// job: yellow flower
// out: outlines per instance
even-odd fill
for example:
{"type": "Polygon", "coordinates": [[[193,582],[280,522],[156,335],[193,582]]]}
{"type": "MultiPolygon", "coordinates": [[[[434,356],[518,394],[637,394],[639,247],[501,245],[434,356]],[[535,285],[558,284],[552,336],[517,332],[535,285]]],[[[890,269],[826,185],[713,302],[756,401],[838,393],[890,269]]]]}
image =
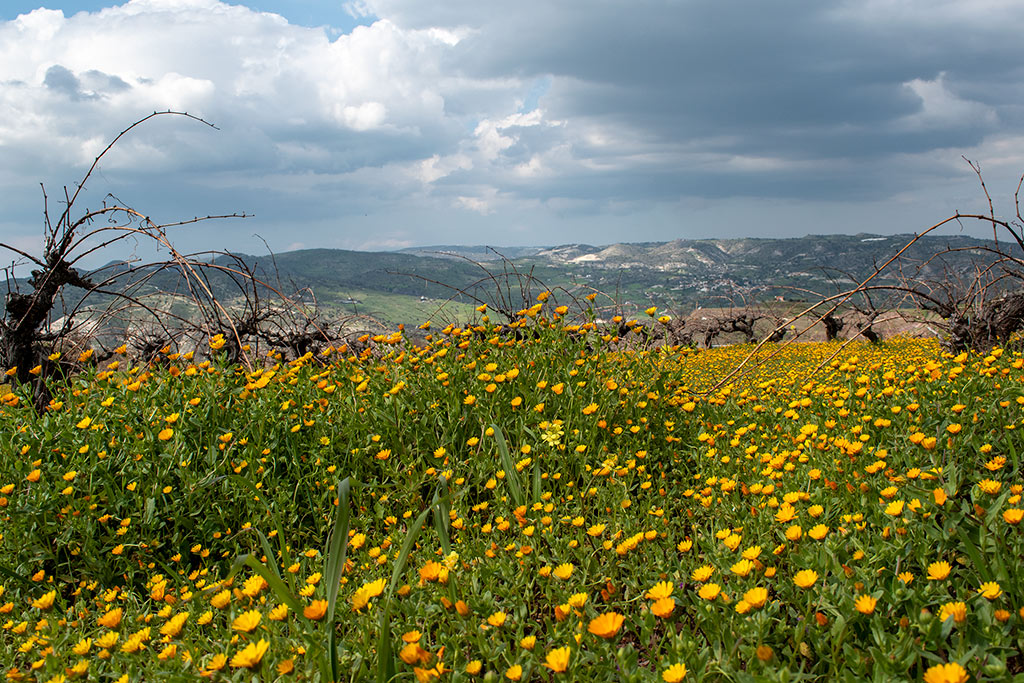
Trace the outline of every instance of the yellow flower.
{"type": "Polygon", "coordinates": [[[564,563],[557,566],[553,571],[554,576],[562,580],[566,580],[571,577],[574,570],[574,565],[571,563],[564,563]]]}
{"type": "Polygon", "coordinates": [[[160,431],[158,435],[158,439],[162,441],[166,441],[172,438],[174,434],[174,430],[168,427],[160,431]]]}
{"type": "MultiPolygon", "coordinates": [[[[216,653],[209,661],[204,668],[204,671],[208,672],[219,671],[227,664],[227,656],[221,653],[216,653]]],[[[206,672],[205,676],[209,676],[210,674],[206,672]]]]}
{"type": "Polygon", "coordinates": [[[730,570],[739,577],[746,577],[754,569],[754,565],[752,561],[746,559],[742,559],[731,566],[730,570]]]}
{"type": "Polygon", "coordinates": [[[547,654],[544,666],[550,669],[555,673],[561,673],[567,670],[571,652],[570,648],[566,646],[553,650],[547,654]]]}
{"type": "Polygon", "coordinates": [[[655,584],[646,594],[646,598],[654,600],[659,600],[667,597],[671,595],[673,591],[673,584],[669,581],[662,581],[655,584]]]}
{"type": "Polygon", "coordinates": [[[482,669],[482,662],[479,660],[473,660],[468,662],[465,668],[466,673],[473,676],[478,675],[482,669]]]}
{"type": "Polygon", "coordinates": [[[929,668],[924,675],[924,683],[966,683],[969,677],[966,671],[962,666],[955,662],[945,664],[940,664],[929,668]]]}
{"type": "Polygon", "coordinates": [[[213,607],[220,609],[224,608],[231,602],[231,593],[229,590],[225,589],[211,597],[210,602],[213,607]]]}
{"type": "Polygon", "coordinates": [[[722,588],[716,583],[708,583],[701,587],[698,593],[701,598],[712,602],[719,594],[722,588]]]}
{"type": "Polygon", "coordinates": [[[72,648],[72,652],[77,655],[82,656],[86,655],[90,650],[93,642],[91,638],[83,638],[72,648]]]}
{"type": "Polygon", "coordinates": [[[714,568],[709,565],[705,565],[694,570],[691,574],[691,578],[695,581],[702,583],[707,581],[714,573],[714,568]]]}
{"type": "Polygon", "coordinates": [[[92,421],[90,417],[85,417],[75,425],[79,429],[87,429],[91,426],[92,421]]]}
{"type": "Polygon", "coordinates": [[[965,603],[959,601],[946,603],[941,607],[940,614],[940,621],[944,621],[949,618],[952,617],[957,624],[962,623],[966,620],[967,614],[967,609],[965,603]]]}
{"type": "Polygon", "coordinates": [[[989,600],[994,600],[998,598],[1003,594],[1000,585],[996,582],[985,582],[979,587],[978,592],[985,598],[989,600]]]}
{"type": "Polygon", "coordinates": [[[949,563],[945,561],[939,561],[930,564],[927,569],[928,579],[934,581],[947,579],[951,571],[951,567],[949,563]]]}
{"type": "Polygon", "coordinates": [[[236,617],[232,623],[232,629],[242,631],[248,633],[256,629],[260,624],[262,617],[261,613],[257,610],[250,610],[236,617]]]}
{"type": "Polygon", "coordinates": [[[493,627],[501,627],[505,622],[507,618],[507,614],[502,611],[498,611],[487,617],[487,622],[493,627]]]}
{"type": "Polygon", "coordinates": [[[743,600],[748,603],[751,607],[756,609],[762,607],[766,602],[768,597],[768,593],[766,589],[762,587],[756,587],[749,590],[744,593],[743,600]]]}
{"type": "Polygon", "coordinates": [[[818,524],[812,528],[808,531],[808,535],[815,540],[821,540],[825,538],[829,531],[829,527],[823,524],[818,524]]]}
{"type": "Polygon", "coordinates": [[[508,668],[505,673],[506,678],[513,681],[517,681],[521,679],[522,673],[522,667],[517,664],[508,668]]]}
{"type": "Polygon", "coordinates": [[[251,643],[242,650],[235,654],[230,663],[232,668],[244,668],[253,669],[258,668],[269,647],[269,643],[266,639],[261,639],[256,643],[251,643]]]}
{"type": "Polygon", "coordinates": [[[895,501],[888,504],[885,510],[885,514],[892,516],[898,516],[902,514],[905,505],[903,501],[895,501]]]}
{"type": "Polygon", "coordinates": [[[818,580],[818,574],[812,570],[806,569],[798,572],[794,577],[794,582],[798,587],[806,589],[813,585],[818,580]]]}
{"type": "Polygon", "coordinates": [[[624,616],[615,612],[608,612],[598,616],[589,622],[588,627],[589,632],[602,638],[609,639],[615,637],[621,628],[624,621],[624,616]]]}
{"type": "Polygon", "coordinates": [[[868,595],[862,595],[857,598],[854,606],[857,611],[868,616],[874,612],[877,603],[877,599],[868,595]]]}
{"type": "Polygon", "coordinates": [[[52,607],[56,596],[56,590],[52,590],[32,602],[32,607],[41,610],[47,610],[52,607]]]}
{"type": "Polygon", "coordinates": [[[687,671],[685,664],[677,663],[662,671],[662,679],[667,683],[678,683],[682,681],[686,675],[687,671]]]}

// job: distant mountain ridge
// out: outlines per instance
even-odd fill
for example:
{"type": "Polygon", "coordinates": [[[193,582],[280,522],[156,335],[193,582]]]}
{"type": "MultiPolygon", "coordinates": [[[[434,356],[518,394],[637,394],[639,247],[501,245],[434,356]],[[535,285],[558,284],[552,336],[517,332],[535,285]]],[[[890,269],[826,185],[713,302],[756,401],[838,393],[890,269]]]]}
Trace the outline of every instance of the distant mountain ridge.
{"type": "MultiPolygon", "coordinates": [[[[799,238],[678,239],[666,242],[621,243],[599,246],[580,244],[526,247],[503,247],[439,245],[384,252],[366,252],[332,249],[311,249],[260,256],[237,254],[263,281],[285,293],[308,287],[318,302],[332,309],[353,313],[368,312],[391,322],[419,323],[408,302],[423,302],[424,317],[449,298],[467,305],[494,300],[496,287],[503,286],[510,306],[521,295],[518,278],[528,275],[536,279],[528,289],[556,288],[577,294],[603,292],[626,312],[654,305],[667,310],[736,304],[737,298],[745,300],[782,296],[811,298],[864,279],[913,239],[914,235],[811,235],[799,238]]],[[[984,250],[994,246],[993,241],[958,235],[923,237],[905,253],[905,272],[939,280],[948,275],[970,273],[978,260],[993,260],[984,250]],[[929,262],[929,258],[948,249],[956,250],[929,262]]],[[[228,300],[240,292],[225,275],[213,273],[209,281],[215,292],[228,300]]],[[[152,279],[152,290],[181,291],[176,271],[165,271],[152,279]]],[[[1013,254],[1016,244],[1001,244],[1013,254]]]]}

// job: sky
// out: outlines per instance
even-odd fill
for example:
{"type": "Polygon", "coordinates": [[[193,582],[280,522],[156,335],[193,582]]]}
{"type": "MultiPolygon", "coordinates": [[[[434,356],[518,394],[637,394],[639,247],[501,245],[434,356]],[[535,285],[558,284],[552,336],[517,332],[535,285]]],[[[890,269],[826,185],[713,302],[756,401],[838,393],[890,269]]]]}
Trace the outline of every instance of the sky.
{"type": "MultiPolygon", "coordinates": [[[[979,163],[999,216],[1014,215],[1013,194],[1024,168],[1024,5],[1020,0],[563,0],[264,0],[238,4],[209,0],[51,1],[4,0],[0,10],[0,243],[36,253],[44,232],[42,183],[54,218],[65,186],[73,190],[94,158],[120,131],[152,111],[186,111],[217,126],[217,130],[182,117],[160,116],[129,132],[103,159],[75,204],[77,214],[116,200],[162,224],[208,214],[243,212],[253,216],[175,228],[168,234],[181,252],[220,249],[251,253],[321,247],[378,250],[437,244],[514,245],[602,244],[714,237],[795,237],[813,233],[917,233],[958,211],[975,212],[987,208],[975,174],[962,157],[979,163]]],[[[978,225],[949,228],[948,232],[992,234],[978,225]]]]}

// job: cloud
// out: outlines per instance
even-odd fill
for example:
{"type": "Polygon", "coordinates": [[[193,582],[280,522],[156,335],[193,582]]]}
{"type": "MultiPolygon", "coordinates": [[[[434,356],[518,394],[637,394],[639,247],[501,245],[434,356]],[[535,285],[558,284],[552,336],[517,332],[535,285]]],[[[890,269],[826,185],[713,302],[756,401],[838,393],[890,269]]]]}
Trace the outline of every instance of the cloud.
{"type": "Polygon", "coordinates": [[[89,14],[40,9],[0,24],[0,191],[13,198],[5,225],[39,225],[38,181],[72,183],[119,129],[153,110],[185,110],[217,125],[220,131],[182,120],[156,120],[132,132],[105,158],[85,197],[96,203],[109,191],[157,216],[245,210],[257,218],[205,231],[184,239],[252,243],[251,233],[263,233],[277,250],[292,244],[348,246],[514,239],[528,243],[670,238],[686,231],[720,233],[737,215],[723,203],[785,213],[786,220],[747,216],[793,233],[821,232],[821,202],[928,207],[971,178],[959,155],[994,154],[1002,170],[1019,158],[1013,144],[1024,118],[1024,49],[1015,34],[1024,21],[1021,3],[985,0],[985,12],[962,3],[888,0],[806,2],[593,2],[360,0],[344,7],[363,23],[344,33],[292,24],[279,15],[214,0],[133,0],[89,14]],[[697,205],[710,224],[692,224],[684,214],[697,205]]]}

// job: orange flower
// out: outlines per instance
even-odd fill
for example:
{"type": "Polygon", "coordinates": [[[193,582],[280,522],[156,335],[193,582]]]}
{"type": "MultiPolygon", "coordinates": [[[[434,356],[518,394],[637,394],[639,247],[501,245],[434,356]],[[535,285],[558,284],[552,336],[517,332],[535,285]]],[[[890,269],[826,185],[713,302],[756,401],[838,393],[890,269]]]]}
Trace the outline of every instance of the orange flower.
{"type": "Polygon", "coordinates": [[[328,606],[328,601],[320,599],[318,600],[314,600],[308,605],[304,607],[303,614],[306,618],[314,621],[318,621],[324,618],[326,614],[328,606]]]}
{"type": "Polygon", "coordinates": [[[588,628],[589,632],[602,638],[609,639],[614,638],[621,628],[624,621],[624,616],[615,612],[607,612],[590,621],[588,628]]]}
{"type": "Polygon", "coordinates": [[[945,665],[941,664],[933,666],[926,671],[924,675],[924,683],[965,683],[969,677],[966,671],[962,666],[955,662],[952,662],[945,665]]]}
{"type": "Polygon", "coordinates": [[[674,598],[670,597],[665,597],[657,600],[651,605],[651,610],[657,617],[666,618],[672,614],[675,604],[674,598]]]}

